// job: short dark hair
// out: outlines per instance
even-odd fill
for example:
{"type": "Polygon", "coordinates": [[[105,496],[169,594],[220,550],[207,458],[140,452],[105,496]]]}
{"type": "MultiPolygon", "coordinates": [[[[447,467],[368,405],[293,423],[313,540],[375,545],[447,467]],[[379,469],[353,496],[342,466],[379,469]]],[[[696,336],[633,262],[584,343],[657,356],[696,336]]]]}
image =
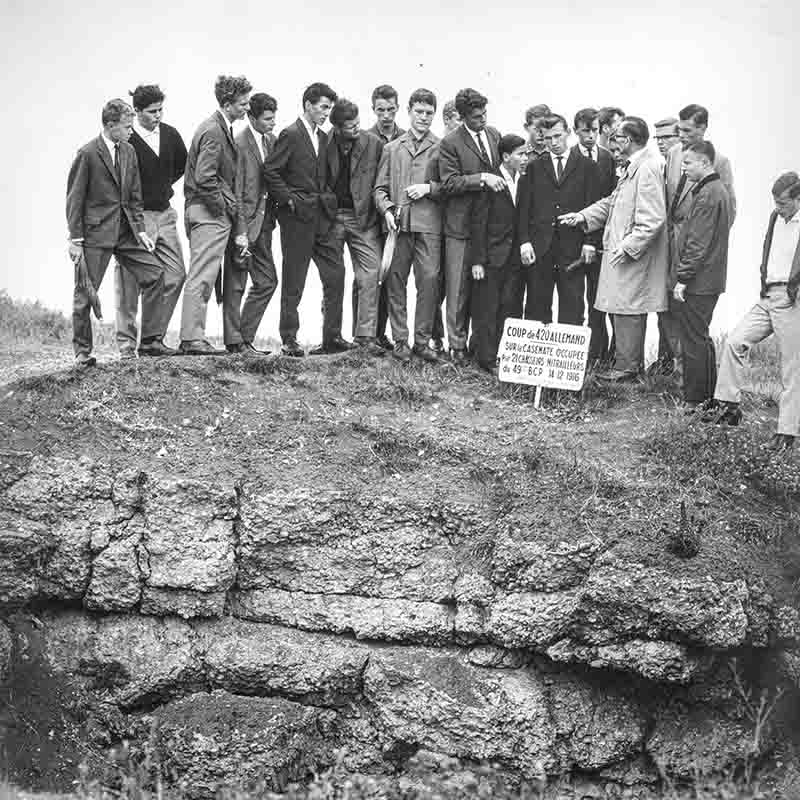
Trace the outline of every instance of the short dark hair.
{"type": "Polygon", "coordinates": [[[399,97],[396,89],[390,85],[385,84],[377,87],[373,90],[371,97],[371,103],[373,107],[377,99],[383,99],[387,101],[394,100],[399,106],[399,97]]]}
{"type": "Polygon", "coordinates": [[[797,172],[791,171],[781,174],[775,181],[772,188],[772,192],[775,197],[778,197],[788,190],[791,199],[796,199],[800,194],[800,177],[797,172]]]}
{"type": "Polygon", "coordinates": [[[270,111],[275,112],[277,109],[277,100],[268,94],[260,92],[252,95],[250,99],[250,106],[249,113],[254,119],[258,119],[265,111],[270,111]]]}
{"type": "Polygon", "coordinates": [[[233,102],[239,97],[252,91],[252,86],[245,76],[235,76],[219,75],[215,83],[214,89],[215,97],[220,107],[233,102]]]}
{"type": "Polygon", "coordinates": [[[565,131],[570,130],[566,119],[562,115],[556,114],[551,114],[545,118],[543,122],[543,127],[548,130],[560,123],[562,124],[565,131]]]}
{"type": "Polygon", "coordinates": [[[472,110],[485,108],[488,103],[488,99],[477,91],[471,88],[466,88],[458,91],[454,100],[456,109],[463,120],[472,110]]]}
{"type": "Polygon", "coordinates": [[[409,98],[408,106],[409,110],[416,103],[422,103],[432,105],[435,109],[437,105],[436,96],[432,91],[424,88],[420,88],[413,91],[409,98]]]}
{"type": "Polygon", "coordinates": [[[545,104],[538,104],[527,109],[525,113],[525,126],[529,126],[534,122],[550,115],[552,112],[549,106],[545,104]]]}
{"type": "Polygon", "coordinates": [[[353,102],[345,98],[338,98],[334,104],[330,116],[331,124],[336,127],[341,127],[344,122],[355,119],[359,116],[359,110],[357,105],[353,102]]]}
{"type": "Polygon", "coordinates": [[[641,146],[645,146],[650,139],[649,129],[646,122],[641,118],[633,116],[623,117],[617,132],[630,138],[634,143],[641,146]]]}
{"type": "Polygon", "coordinates": [[[110,123],[118,123],[124,118],[128,118],[133,116],[133,110],[129,104],[120,98],[114,98],[106,103],[103,108],[101,114],[101,121],[103,125],[110,123]]]}
{"type": "Polygon", "coordinates": [[[612,124],[615,116],[624,117],[625,115],[624,111],[618,107],[602,107],[598,112],[598,118],[601,130],[604,126],[612,124]]]}
{"type": "Polygon", "coordinates": [[[574,127],[576,130],[584,124],[590,128],[595,120],[598,118],[598,111],[595,109],[590,107],[579,110],[575,115],[574,120],[574,127]]]}
{"type": "Polygon", "coordinates": [[[308,86],[305,90],[302,96],[302,105],[304,109],[306,101],[310,101],[313,105],[318,103],[322,97],[326,97],[334,104],[339,97],[332,88],[326,84],[321,82],[315,82],[308,86]]]}
{"type": "Polygon", "coordinates": [[[442,117],[445,122],[458,113],[455,104],[455,100],[448,100],[444,105],[442,109],[442,117]]]}
{"type": "Polygon", "coordinates": [[[690,104],[679,111],[679,119],[682,121],[692,120],[697,125],[708,126],[708,110],[703,106],[696,104],[690,104]]]}
{"type": "Polygon", "coordinates": [[[686,151],[697,153],[706,157],[711,165],[714,165],[716,157],[716,152],[713,145],[710,141],[707,140],[698,142],[686,148],[686,151]]]}
{"type": "Polygon", "coordinates": [[[128,94],[132,97],[132,103],[133,107],[136,111],[140,111],[154,103],[162,102],[166,96],[158,85],[149,85],[141,84],[128,94]]]}
{"type": "Polygon", "coordinates": [[[518,148],[525,145],[526,143],[525,139],[517,134],[511,133],[502,136],[499,141],[498,148],[501,159],[503,154],[510,154],[518,148]]]}

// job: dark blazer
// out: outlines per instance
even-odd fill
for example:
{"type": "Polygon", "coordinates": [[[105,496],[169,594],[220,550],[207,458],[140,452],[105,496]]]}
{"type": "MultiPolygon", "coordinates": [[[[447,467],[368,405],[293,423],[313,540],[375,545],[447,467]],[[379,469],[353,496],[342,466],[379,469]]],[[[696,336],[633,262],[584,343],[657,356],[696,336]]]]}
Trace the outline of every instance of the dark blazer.
{"type": "MultiPolygon", "coordinates": [[[[550,153],[530,163],[519,188],[519,244],[530,242],[538,260],[549,250],[553,240],[554,222],[557,217],[568,212],[579,212],[600,198],[597,165],[574,150],[570,150],[566,155],[561,182],[557,180],[550,153]]],[[[581,229],[560,225],[559,230],[560,256],[563,261],[572,261],[578,258],[583,244],[592,241],[592,237],[581,229]]]]}
{"type": "Polygon", "coordinates": [[[213,217],[221,217],[226,213],[234,223],[237,234],[244,232],[244,221],[238,208],[234,190],[238,153],[234,139],[230,135],[229,124],[222,112],[218,111],[199,126],[190,145],[186,166],[184,184],[185,206],[202,203],[213,217]]]}
{"type": "MultiPolygon", "coordinates": [[[[470,221],[470,240],[466,263],[470,266],[479,264],[488,268],[501,269],[509,263],[520,263],[519,243],[517,233],[517,209],[512,199],[510,190],[507,186],[502,192],[484,192],[476,196],[471,208],[470,221]]],[[[517,188],[522,186],[521,178],[517,188]]]]}
{"type": "Polygon", "coordinates": [[[481,173],[493,172],[499,167],[500,161],[498,146],[500,135],[496,129],[487,126],[484,131],[488,140],[492,163],[488,163],[481,153],[466,126],[462,125],[449,133],[441,140],[439,156],[440,172],[445,198],[444,223],[444,235],[466,240],[469,236],[471,211],[470,207],[477,193],[482,192],[481,173]]]}
{"type": "Polygon", "coordinates": [[[327,155],[327,136],[319,128],[315,131],[318,141],[318,156],[315,152],[304,123],[299,119],[280,132],[275,147],[264,163],[263,172],[269,193],[277,205],[279,214],[288,213],[288,200],[294,200],[295,214],[301,221],[312,223],[320,210],[330,221],[336,214],[336,196],[328,190],[327,155]]]}
{"type": "MultiPolygon", "coordinates": [[[[760,269],[761,281],[761,296],[764,297],[767,293],[767,273],[768,259],[771,247],[775,226],[778,216],[777,212],[773,211],[769,219],[768,225],[762,252],[762,261],[760,269]]],[[[796,302],[798,291],[800,287],[800,243],[799,243],[792,260],[787,287],[787,293],[792,303],[796,302]]]]}
{"type": "Polygon", "coordinates": [[[720,294],[725,291],[726,283],[730,221],[729,215],[730,201],[727,191],[717,173],[713,173],[692,187],[691,206],[677,242],[677,281],[686,284],[686,292],[692,294],[720,294]]]}
{"type": "Polygon", "coordinates": [[[120,143],[119,153],[121,182],[118,177],[111,155],[102,137],[98,136],[78,150],[68,176],[66,202],[66,213],[70,239],[84,239],[84,246],[110,248],[118,244],[123,213],[134,233],[144,232],[141,184],[137,157],[133,147],[126,142],[120,143]]]}
{"type": "MultiPolygon", "coordinates": [[[[353,145],[350,157],[350,189],[353,201],[355,215],[362,230],[367,230],[377,225],[379,221],[373,195],[373,190],[384,145],[382,140],[371,133],[362,131],[353,145]]],[[[335,131],[332,131],[328,138],[327,150],[328,172],[328,186],[332,193],[340,170],[339,143],[335,131]]]]}
{"type": "MultiPolygon", "coordinates": [[[[611,195],[616,187],[618,179],[614,159],[610,152],[604,147],[597,144],[598,158],[595,164],[598,176],[598,186],[599,198],[603,198],[611,195]]],[[[587,242],[593,245],[598,249],[602,249],[603,233],[602,228],[588,237],[587,242]]],[[[582,155],[578,145],[574,145],[572,150],[582,155]]]]}
{"type": "MultiPolygon", "coordinates": [[[[246,226],[247,237],[250,242],[256,242],[264,227],[273,228],[275,223],[273,203],[268,200],[266,183],[263,176],[263,162],[260,150],[249,124],[235,139],[238,150],[237,174],[234,187],[237,201],[246,226]]],[[[274,149],[276,140],[272,134],[267,134],[267,155],[274,149]]]]}

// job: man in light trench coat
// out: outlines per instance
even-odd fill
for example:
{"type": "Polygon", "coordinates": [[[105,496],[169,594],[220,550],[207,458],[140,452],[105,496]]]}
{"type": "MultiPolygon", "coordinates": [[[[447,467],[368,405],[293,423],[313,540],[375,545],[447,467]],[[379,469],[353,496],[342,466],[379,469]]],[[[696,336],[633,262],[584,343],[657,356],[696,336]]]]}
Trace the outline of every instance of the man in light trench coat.
{"type": "Polygon", "coordinates": [[[613,137],[628,162],[613,193],[579,212],[562,215],[558,221],[571,226],[583,225],[589,232],[605,227],[602,262],[595,308],[613,315],[616,340],[616,350],[613,368],[596,376],[611,383],[636,380],[644,365],[644,348],[647,314],[667,310],[668,245],[663,161],[648,149],[649,131],[646,123],[639,117],[625,117],[613,137]]]}

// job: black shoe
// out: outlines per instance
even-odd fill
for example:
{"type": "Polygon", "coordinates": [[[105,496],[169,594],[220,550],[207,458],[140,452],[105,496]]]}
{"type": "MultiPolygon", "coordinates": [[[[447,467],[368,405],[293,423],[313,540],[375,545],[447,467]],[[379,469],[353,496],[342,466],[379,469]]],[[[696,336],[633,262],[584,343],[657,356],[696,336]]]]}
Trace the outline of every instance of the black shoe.
{"type": "Polygon", "coordinates": [[[183,355],[211,356],[224,355],[226,351],[215,348],[206,340],[185,340],[180,343],[179,353],[183,355]]]}
{"type": "Polygon", "coordinates": [[[329,340],[325,345],[329,353],[347,352],[353,349],[355,345],[339,335],[329,340]]]}
{"type": "Polygon", "coordinates": [[[441,338],[433,337],[430,343],[430,349],[438,356],[444,354],[444,347],[443,342],[441,338]]]}
{"type": "Polygon", "coordinates": [[[783,452],[790,450],[794,447],[796,437],[788,434],[775,434],[769,444],[769,449],[770,449],[776,452],[783,452]]]}
{"type": "Polygon", "coordinates": [[[602,382],[614,384],[634,382],[638,381],[638,373],[634,371],[621,370],[617,369],[611,369],[606,371],[595,373],[595,378],[602,382]]]}
{"type": "Polygon", "coordinates": [[[141,358],[142,356],[161,357],[174,356],[178,355],[178,350],[169,347],[164,344],[163,339],[154,339],[147,342],[141,342],[138,349],[138,354],[141,358]]]}
{"type": "Polygon", "coordinates": [[[292,337],[285,340],[282,346],[281,351],[282,355],[293,357],[305,357],[306,353],[298,343],[296,339],[292,337]]]}
{"type": "Polygon", "coordinates": [[[386,355],[386,351],[378,344],[375,338],[365,337],[356,337],[353,341],[354,346],[365,351],[370,355],[377,357],[382,357],[386,355]]]}
{"type": "Polygon", "coordinates": [[[439,363],[439,359],[437,353],[431,348],[427,346],[422,346],[414,345],[412,352],[415,356],[429,363],[439,363]]]}
{"type": "Polygon", "coordinates": [[[451,352],[451,361],[455,364],[462,365],[466,364],[467,360],[467,353],[465,349],[452,349],[451,352]]]}
{"type": "Polygon", "coordinates": [[[743,417],[740,407],[738,403],[719,401],[715,400],[706,412],[700,418],[702,422],[714,424],[726,424],[732,426],[738,426],[743,417]]]}
{"type": "Polygon", "coordinates": [[[391,352],[394,350],[394,346],[392,342],[388,338],[385,334],[380,335],[376,338],[377,344],[385,350],[391,352]]]}
{"type": "Polygon", "coordinates": [[[232,355],[240,355],[246,357],[255,357],[268,354],[268,352],[262,352],[255,349],[250,343],[244,342],[226,345],[227,352],[232,355]]]}
{"type": "Polygon", "coordinates": [[[393,357],[405,363],[411,361],[411,350],[406,342],[396,342],[392,353],[393,357]]]}
{"type": "Polygon", "coordinates": [[[272,354],[270,350],[264,350],[256,349],[252,343],[253,342],[244,342],[244,346],[245,346],[249,355],[253,355],[264,356],[272,354]]]}
{"type": "Polygon", "coordinates": [[[82,353],[80,353],[75,356],[75,366],[79,368],[87,368],[92,367],[96,365],[96,359],[93,355],[82,353]]]}

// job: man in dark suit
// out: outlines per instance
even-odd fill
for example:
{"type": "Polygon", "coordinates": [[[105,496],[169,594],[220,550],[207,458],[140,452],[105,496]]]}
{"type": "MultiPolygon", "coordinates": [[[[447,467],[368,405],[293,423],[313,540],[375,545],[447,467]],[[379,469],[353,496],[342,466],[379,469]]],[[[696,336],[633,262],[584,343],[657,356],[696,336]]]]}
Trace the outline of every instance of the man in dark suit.
{"type": "Polygon", "coordinates": [[[683,164],[684,172],[693,183],[691,205],[677,244],[676,257],[671,265],[670,286],[674,283],[673,296],[670,300],[670,311],[677,324],[683,359],[683,386],[685,402],[691,406],[701,405],[712,398],[716,380],[716,354],[714,344],[709,335],[709,326],[720,294],[725,292],[730,222],[729,217],[730,199],[718,173],[714,171],[715,151],[711,142],[704,141],[689,146],[684,153],[683,164]]]}
{"type": "Polygon", "coordinates": [[[77,366],[92,366],[97,362],[92,353],[92,332],[90,316],[90,285],[95,291],[99,288],[112,254],[135,276],[141,290],[155,297],[163,297],[164,286],[163,267],[154,253],[155,245],[145,230],[139,169],[135,151],[128,142],[133,126],[133,110],[122,99],[113,99],[104,106],[101,116],[103,128],[100,136],[80,148],[71,166],[67,182],[66,211],[70,239],[69,254],[75,266],[76,282],[73,299],[73,344],[77,366]]]}
{"type": "MultiPolygon", "coordinates": [[[[174,185],[184,174],[188,151],[178,130],[162,121],[164,94],[158,85],[139,85],[131,94],[136,117],[129,141],[137,155],[142,187],[145,229],[155,244],[155,253],[164,268],[164,296],[156,296],[150,291],[142,292],[141,337],[138,349],[139,356],[156,356],[173,355],[177,352],[164,344],[164,337],[185,281],[185,265],[177,228],[177,213],[170,203],[174,185]]],[[[117,340],[122,357],[136,357],[138,334],[136,322],[139,287],[134,275],[117,262],[115,273],[117,301],[117,340]]]]}
{"type": "Polygon", "coordinates": [[[275,148],[265,161],[264,172],[268,191],[277,205],[283,257],[282,273],[280,331],[285,356],[301,357],[306,354],[297,341],[299,326],[298,308],[304,289],[309,263],[312,257],[317,265],[323,289],[323,315],[322,344],[310,351],[312,355],[340,352],[353,347],[341,335],[344,282],[344,263],[331,236],[331,227],[336,215],[336,196],[328,190],[327,137],[320,127],[324,124],[337,97],[336,93],[324,83],[314,83],[307,88],[302,97],[303,115],[280,133],[275,148]]]}
{"type": "Polygon", "coordinates": [[[277,104],[274,98],[264,93],[256,93],[250,99],[247,127],[237,135],[238,161],[234,189],[246,227],[249,257],[240,258],[235,244],[229,240],[224,267],[223,316],[224,340],[228,352],[249,355],[259,354],[253,344],[261,321],[278,283],[271,247],[275,219],[263,177],[263,163],[275,145],[274,129],[277,104]],[[242,300],[249,273],[251,285],[243,305],[242,300]]]}
{"type": "Polygon", "coordinates": [[[337,215],[332,230],[332,237],[342,259],[346,244],[349,250],[354,274],[353,285],[358,287],[356,308],[354,316],[355,344],[367,348],[376,355],[385,353],[376,343],[380,268],[382,255],[381,235],[378,215],[373,196],[373,190],[384,143],[375,135],[360,130],[359,111],[357,105],[346,99],[340,97],[334,104],[330,117],[333,129],[328,139],[327,154],[329,173],[328,184],[337,201],[337,215]]]}
{"type": "MultiPolygon", "coordinates": [[[[612,193],[617,184],[616,165],[610,152],[597,144],[599,133],[599,121],[598,112],[592,108],[586,108],[577,112],[574,119],[574,130],[579,142],[572,148],[597,165],[597,172],[599,197],[607,197],[612,193]]],[[[599,282],[601,259],[597,257],[585,267],[586,279],[586,299],[588,307],[588,322],[591,333],[588,363],[607,362],[610,356],[610,341],[605,313],[594,308],[599,282]]],[[[603,238],[603,230],[593,234],[590,240],[597,250],[601,249],[603,238]]]]}
{"type": "Polygon", "coordinates": [[[455,99],[456,108],[464,124],[445,136],[440,145],[440,173],[446,200],[444,219],[446,284],[446,325],[451,357],[454,363],[464,363],[466,359],[470,283],[471,275],[466,256],[469,243],[471,205],[477,193],[484,191],[503,191],[505,183],[496,172],[499,162],[498,146],[500,135],[495,128],[487,127],[487,98],[471,88],[459,90],[455,99]]]}
{"type": "Polygon", "coordinates": [[[578,259],[588,261],[592,254],[591,237],[579,229],[571,229],[559,224],[556,218],[565,213],[579,210],[599,199],[597,166],[579,153],[568,149],[569,126],[561,115],[552,115],[544,121],[544,139],[550,155],[535,160],[529,164],[524,182],[520,188],[519,213],[519,230],[521,261],[527,268],[526,278],[530,309],[526,308],[525,318],[548,322],[552,321],[553,289],[557,288],[559,301],[558,322],[579,325],[584,323],[584,269],[566,269],[578,259]]]}
{"type": "MultiPolygon", "coordinates": [[[[369,132],[378,137],[383,145],[390,143],[407,132],[396,124],[396,117],[399,107],[399,97],[395,88],[385,84],[377,87],[373,90],[371,98],[372,108],[376,121],[369,132]]],[[[388,280],[381,285],[379,292],[376,334],[376,341],[387,351],[393,351],[393,344],[386,335],[389,313],[388,280]]],[[[353,313],[353,331],[355,336],[358,311],[358,285],[354,280],[352,297],[353,313]]],[[[383,246],[383,233],[381,228],[381,246],[383,246]]]]}
{"type": "Polygon", "coordinates": [[[232,127],[233,122],[244,117],[248,110],[252,86],[246,78],[221,75],[215,83],[215,95],[220,108],[197,129],[189,149],[184,182],[186,228],[190,246],[190,269],[184,289],[181,325],[181,352],[188,355],[216,355],[224,353],[205,340],[205,329],[207,306],[219,274],[231,235],[240,254],[246,252],[248,244],[244,220],[234,192],[238,155],[232,127]]]}
{"type": "Polygon", "coordinates": [[[472,321],[476,355],[479,366],[487,371],[494,373],[503,322],[507,315],[510,300],[508,293],[512,271],[519,264],[520,256],[517,228],[517,191],[522,167],[527,164],[529,148],[524,139],[516,134],[508,134],[500,138],[498,150],[502,161],[498,172],[506,183],[502,192],[484,192],[477,196],[471,208],[470,233],[470,246],[467,258],[470,265],[473,279],[472,298],[472,321]]]}

